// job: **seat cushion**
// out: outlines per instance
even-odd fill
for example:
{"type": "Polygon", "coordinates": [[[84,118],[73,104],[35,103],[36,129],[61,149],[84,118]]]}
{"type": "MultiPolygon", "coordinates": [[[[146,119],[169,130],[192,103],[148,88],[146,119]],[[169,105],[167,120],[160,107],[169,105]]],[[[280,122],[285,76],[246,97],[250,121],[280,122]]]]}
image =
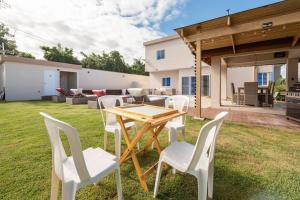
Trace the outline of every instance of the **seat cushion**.
{"type": "MultiPolygon", "coordinates": [[[[118,165],[116,160],[116,156],[113,155],[105,151],[100,148],[88,148],[82,152],[87,168],[88,171],[91,178],[90,181],[94,183],[98,181],[101,178],[105,176],[113,170],[117,168],[118,165]]],[[[63,162],[63,166],[65,181],[73,181],[77,183],[81,182],[74,163],[73,156],[70,157],[69,157],[63,162]]]]}
{"type": "Polygon", "coordinates": [[[187,169],[190,163],[194,149],[194,145],[188,143],[183,141],[181,142],[177,142],[177,141],[173,143],[165,149],[163,150],[161,154],[163,161],[175,168],[183,172],[185,172],[187,169]]]}

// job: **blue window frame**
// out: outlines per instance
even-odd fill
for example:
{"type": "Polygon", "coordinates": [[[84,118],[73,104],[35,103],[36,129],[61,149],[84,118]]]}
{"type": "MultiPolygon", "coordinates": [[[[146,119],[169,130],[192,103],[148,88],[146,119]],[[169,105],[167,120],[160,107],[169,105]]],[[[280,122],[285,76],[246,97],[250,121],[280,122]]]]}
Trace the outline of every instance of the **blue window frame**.
{"type": "Polygon", "coordinates": [[[158,60],[166,58],[165,57],[165,50],[158,50],[156,53],[156,59],[158,60]]]}
{"type": "Polygon", "coordinates": [[[164,77],[166,78],[162,78],[162,86],[171,86],[171,78],[169,77],[164,77]]]}
{"type": "Polygon", "coordinates": [[[268,86],[268,73],[258,73],[257,78],[258,86],[268,86]]]}

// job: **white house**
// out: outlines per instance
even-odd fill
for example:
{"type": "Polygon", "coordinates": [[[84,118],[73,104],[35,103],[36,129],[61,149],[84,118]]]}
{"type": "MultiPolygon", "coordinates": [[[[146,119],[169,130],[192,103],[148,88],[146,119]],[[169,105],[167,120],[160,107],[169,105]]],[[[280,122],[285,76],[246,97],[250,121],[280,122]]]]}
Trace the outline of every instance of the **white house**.
{"type": "MultiPolygon", "coordinates": [[[[190,95],[195,95],[195,75],[194,68],[195,58],[188,47],[178,35],[173,35],[150,41],[144,42],[145,50],[146,71],[150,72],[150,88],[175,88],[179,94],[190,95]]],[[[272,65],[266,65],[264,66],[252,66],[244,67],[235,66],[227,69],[227,77],[224,84],[222,84],[223,98],[231,97],[230,87],[232,82],[237,87],[242,87],[244,82],[258,81],[259,86],[267,86],[269,82],[277,79],[280,75],[280,65],[275,67],[272,65]]],[[[211,67],[205,63],[202,62],[202,96],[210,96],[211,84],[211,67]]]]}
{"type": "Polygon", "coordinates": [[[141,87],[148,88],[149,78],[148,76],[135,75],[131,74],[120,73],[89,69],[82,68],[81,65],[78,65],[56,62],[11,56],[0,56],[0,91],[5,90],[5,98],[7,101],[26,100],[40,100],[44,96],[57,95],[56,88],[61,87],[67,89],[75,88],[92,89],[120,89],[132,87],[141,87]]]}

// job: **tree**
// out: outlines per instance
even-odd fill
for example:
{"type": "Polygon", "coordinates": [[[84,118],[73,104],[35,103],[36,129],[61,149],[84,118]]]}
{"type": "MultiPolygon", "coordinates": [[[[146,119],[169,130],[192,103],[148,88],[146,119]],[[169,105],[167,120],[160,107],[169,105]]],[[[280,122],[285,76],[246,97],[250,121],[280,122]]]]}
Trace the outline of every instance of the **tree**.
{"type": "Polygon", "coordinates": [[[131,73],[134,74],[145,75],[149,75],[149,73],[147,72],[145,72],[145,65],[144,61],[140,58],[138,59],[134,59],[134,61],[130,68],[131,73]]]}
{"type": "Polygon", "coordinates": [[[44,54],[44,58],[49,61],[53,61],[66,63],[75,64],[80,64],[80,61],[76,58],[78,57],[73,56],[73,49],[71,48],[63,48],[60,43],[56,46],[51,47],[45,46],[41,46],[42,51],[43,49],[44,54]]]}
{"type": "Polygon", "coordinates": [[[25,52],[19,51],[18,54],[18,56],[26,58],[30,58],[35,59],[35,58],[32,54],[25,52]]]}
{"type": "Polygon", "coordinates": [[[4,44],[5,54],[10,55],[17,55],[17,46],[15,40],[11,39],[8,39],[12,36],[11,35],[9,32],[9,28],[7,27],[2,23],[0,25],[0,45],[4,44]]]}
{"type": "Polygon", "coordinates": [[[102,52],[102,54],[98,54],[92,53],[89,55],[87,55],[83,53],[82,54],[84,57],[81,62],[82,62],[82,67],[87,68],[104,70],[108,71],[121,72],[127,73],[129,71],[128,69],[128,65],[124,60],[123,56],[117,51],[112,51],[109,53],[102,52]]]}
{"type": "Polygon", "coordinates": [[[34,56],[29,53],[25,52],[19,51],[17,49],[16,41],[13,39],[9,39],[13,37],[12,36],[9,32],[9,28],[4,25],[6,24],[0,23],[0,45],[2,48],[0,49],[1,51],[3,47],[1,46],[4,45],[5,54],[8,55],[18,56],[23,57],[30,58],[34,58],[34,56]]]}
{"type": "Polygon", "coordinates": [[[112,51],[109,53],[102,52],[102,54],[100,54],[92,53],[88,55],[82,52],[81,53],[84,57],[81,61],[83,69],[84,68],[97,69],[101,70],[119,72],[135,74],[145,75],[149,74],[145,72],[145,66],[144,62],[140,59],[135,59],[133,65],[131,66],[125,62],[125,61],[122,55],[117,51],[112,51]]]}

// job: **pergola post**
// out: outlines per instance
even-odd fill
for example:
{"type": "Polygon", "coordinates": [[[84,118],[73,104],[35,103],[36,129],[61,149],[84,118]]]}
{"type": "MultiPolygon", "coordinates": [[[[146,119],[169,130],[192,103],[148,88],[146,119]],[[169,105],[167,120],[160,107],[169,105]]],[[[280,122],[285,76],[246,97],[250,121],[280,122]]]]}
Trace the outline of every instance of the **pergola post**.
{"type": "Polygon", "coordinates": [[[202,40],[197,40],[196,43],[196,51],[195,68],[196,86],[196,94],[195,107],[196,111],[195,116],[197,118],[201,118],[201,79],[202,73],[201,75],[202,68],[201,64],[202,58],[201,41],[202,40]]]}

